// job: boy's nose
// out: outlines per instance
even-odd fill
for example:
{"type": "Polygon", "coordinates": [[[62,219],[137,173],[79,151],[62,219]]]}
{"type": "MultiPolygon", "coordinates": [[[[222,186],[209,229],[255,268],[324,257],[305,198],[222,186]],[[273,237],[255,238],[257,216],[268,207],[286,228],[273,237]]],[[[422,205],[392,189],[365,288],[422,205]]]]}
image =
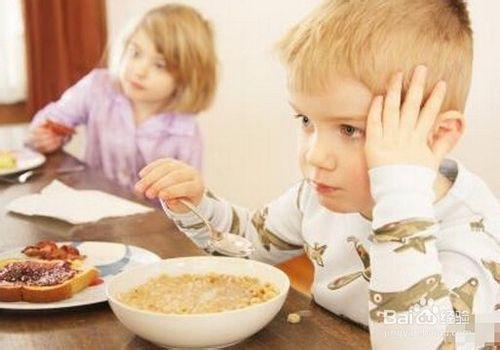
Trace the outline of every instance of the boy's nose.
{"type": "Polygon", "coordinates": [[[306,154],[306,161],[311,165],[317,168],[321,168],[327,170],[334,170],[336,166],[336,161],[333,148],[335,148],[331,144],[320,138],[316,137],[312,142],[306,154]]]}

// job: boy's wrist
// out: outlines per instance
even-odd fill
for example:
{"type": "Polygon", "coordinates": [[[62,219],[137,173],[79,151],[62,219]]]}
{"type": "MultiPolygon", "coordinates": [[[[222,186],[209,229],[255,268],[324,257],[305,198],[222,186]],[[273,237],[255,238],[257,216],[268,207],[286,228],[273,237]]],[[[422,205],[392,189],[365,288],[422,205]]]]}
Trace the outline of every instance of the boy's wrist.
{"type": "Polygon", "coordinates": [[[387,165],[374,168],[369,170],[369,174],[372,196],[376,202],[380,199],[380,197],[389,192],[425,192],[427,195],[434,196],[433,187],[437,174],[438,173],[427,167],[415,165],[397,164],[393,165],[387,165]]]}
{"type": "Polygon", "coordinates": [[[375,206],[373,210],[373,228],[375,229],[389,223],[415,217],[432,219],[434,216],[433,202],[435,197],[433,189],[433,185],[436,178],[437,173],[426,167],[413,165],[389,165],[371,169],[369,172],[371,191],[375,202],[375,206]]]}

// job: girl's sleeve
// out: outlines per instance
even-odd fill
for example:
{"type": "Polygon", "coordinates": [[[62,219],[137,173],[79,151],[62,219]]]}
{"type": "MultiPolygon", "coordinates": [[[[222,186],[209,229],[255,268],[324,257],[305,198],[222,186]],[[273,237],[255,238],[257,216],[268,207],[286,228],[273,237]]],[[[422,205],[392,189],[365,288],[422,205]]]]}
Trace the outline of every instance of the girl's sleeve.
{"type": "MultiPolygon", "coordinates": [[[[301,182],[265,207],[254,212],[234,205],[207,192],[198,207],[199,212],[207,219],[216,230],[241,235],[247,238],[253,243],[255,250],[251,258],[271,263],[278,263],[303,253],[303,241],[301,233],[302,211],[301,206],[305,199],[305,182],[301,182]]],[[[163,201],[162,203],[165,212],[190,239],[201,248],[205,248],[209,239],[208,229],[193,213],[179,214],[171,212],[163,201]]]]}
{"type": "Polygon", "coordinates": [[[198,170],[198,171],[202,172],[203,145],[199,132],[198,131],[192,136],[178,136],[179,139],[178,142],[180,145],[179,150],[175,157],[175,158],[184,162],[192,166],[198,170]]]}
{"type": "Polygon", "coordinates": [[[36,113],[30,125],[30,130],[39,126],[47,119],[50,119],[68,126],[74,127],[80,124],[85,124],[88,117],[91,93],[95,86],[94,82],[98,74],[96,71],[92,71],[74,85],[65,91],[59,100],[52,102],[36,113]]]}
{"type": "Polygon", "coordinates": [[[436,220],[433,205],[434,196],[433,187],[436,173],[427,168],[409,165],[395,165],[381,167],[370,170],[371,190],[376,203],[373,214],[373,244],[370,250],[371,276],[369,287],[369,324],[373,349],[446,349],[460,346],[457,334],[469,331],[474,324],[474,315],[493,313],[499,288],[500,256],[498,237],[485,231],[483,222],[475,224],[473,215],[458,215],[453,223],[442,227],[436,220]],[[439,250],[435,242],[438,236],[440,240],[439,250]]]}

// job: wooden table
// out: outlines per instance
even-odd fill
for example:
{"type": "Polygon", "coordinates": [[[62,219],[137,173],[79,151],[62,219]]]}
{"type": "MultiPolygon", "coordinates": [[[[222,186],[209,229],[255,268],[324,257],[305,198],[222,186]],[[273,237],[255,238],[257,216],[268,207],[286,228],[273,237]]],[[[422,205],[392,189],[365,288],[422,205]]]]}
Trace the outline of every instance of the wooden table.
{"type": "MultiPolygon", "coordinates": [[[[198,255],[204,254],[189,239],[179,232],[172,222],[160,211],[123,218],[105,219],[95,223],[82,225],[72,225],[51,219],[38,217],[27,217],[5,212],[7,202],[22,195],[38,192],[55,178],[54,169],[75,164],[77,160],[64,153],[59,153],[49,157],[43,168],[46,172],[29,183],[22,185],[7,185],[0,182],[0,251],[30,244],[42,239],[65,240],[89,240],[119,242],[139,246],[154,252],[163,258],[198,255]]],[[[37,312],[19,312],[0,310],[0,349],[156,349],[156,346],[134,335],[121,325],[106,302],[94,305],[60,310],[37,312]]],[[[339,318],[318,306],[308,297],[291,289],[283,308],[271,323],[260,332],[232,348],[239,349],[365,349],[370,347],[368,333],[354,325],[339,318]],[[303,318],[300,324],[290,324],[285,321],[288,314],[300,310],[311,310],[311,315],[303,318]]],[[[83,172],[61,175],[56,178],[77,189],[97,189],[133,200],[140,201],[131,194],[110,182],[98,171],[87,169],[83,172]]]]}

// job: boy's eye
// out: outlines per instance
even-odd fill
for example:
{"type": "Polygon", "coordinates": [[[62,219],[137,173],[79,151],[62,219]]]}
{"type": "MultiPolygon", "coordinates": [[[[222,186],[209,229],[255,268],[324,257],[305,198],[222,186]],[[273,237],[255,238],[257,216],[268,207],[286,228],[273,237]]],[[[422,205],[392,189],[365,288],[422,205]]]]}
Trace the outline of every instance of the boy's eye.
{"type": "Polygon", "coordinates": [[[311,121],[310,121],[309,117],[306,116],[301,114],[299,114],[294,117],[300,119],[301,119],[301,123],[304,128],[306,128],[310,125],[311,121]]]}
{"type": "Polygon", "coordinates": [[[349,125],[341,125],[341,133],[350,138],[358,138],[362,136],[363,136],[363,130],[360,129],[356,127],[349,125]]]}

